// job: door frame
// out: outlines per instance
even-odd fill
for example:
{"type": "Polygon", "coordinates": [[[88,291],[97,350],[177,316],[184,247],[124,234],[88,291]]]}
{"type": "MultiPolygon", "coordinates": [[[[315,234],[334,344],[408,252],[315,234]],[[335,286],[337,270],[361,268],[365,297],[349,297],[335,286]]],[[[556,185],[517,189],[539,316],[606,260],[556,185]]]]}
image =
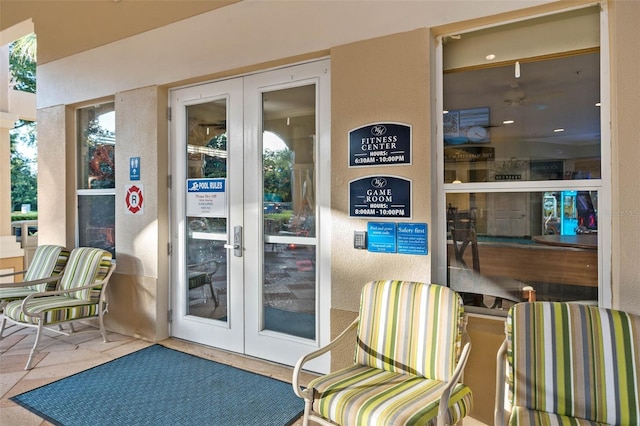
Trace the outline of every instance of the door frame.
{"type": "MultiPolygon", "coordinates": [[[[256,346],[246,345],[246,336],[249,330],[245,321],[249,309],[256,309],[253,290],[261,288],[262,280],[259,285],[248,286],[246,272],[252,268],[247,261],[247,253],[262,264],[262,253],[255,253],[256,247],[262,247],[262,208],[259,214],[247,215],[247,205],[251,203],[257,205],[256,200],[248,199],[249,187],[255,184],[257,173],[247,180],[247,172],[243,173],[244,185],[242,205],[244,209],[243,221],[245,250],[242,259],[244,266],[243,285],[243,337],[242,351],[236,347],[229,350],[294,366],[299,357],[328,344],[330,340],[331,278],[331,234],[320,230],[331,225],[331,156],[330,59],[324,58],[295,64],[289,66],[171,89],[168,101],[171,108],[175,93],[179,91],[227,81],[240,81],[243,95],[242,106],[243,114],[247,107],[248,96],[261,94],[263,92],[248,94],[245,88],[247,80],[258,82],[258,86],[273,90],[300,85],[290,81],[298,79],[316,82],[316,97],[317,135],[315,148],[317,181],[316,204],[317,231],[316,242],[316,337],[314,341],[276,333],[252,327],[262,342],[256,346]],[[281,354],[287,354],[284,358],[272,359],[269,352],[273,350],[274,336],[281,354]],[[248,249],[252,237],[254,246],[248,249]],[[283,77],[288,80],[270,80],[283,77]]],[[[170,122],[169,167],[175,183],[169,189],[170,230],[172,249],[170,267],[169,308],[173,313],[169,326],[170,336],[174,335],[176,316],[185,314],[176,308],[178,279],[177,262],[184,258],[183,232],[177,224],[180,217],[184,218],[184,209],[176,209],[176,205],[183,205],[184,199],[179,199],[175,186],[182,184],[176,171],[176,153],[172,151],[177,149],[179,126],[175,116],[178,112],[174,111],[170,122]]],[[[256,140],[261,133],[262,124],[257,122],[250,123],[244,116],[242,120],[243,150],[243,168],[263,160],[261,140],[256,140]]],[[[312,371],[329,372],[330,357],[328,353],[309,366],[312,371]]],[[[234,223],[229,222],[229,229],[233,229],[234,223]]],[[[216,343],[215,347],[226,348],[216,343]]],[[[212,344],[193,340],[206,345],[212,344]]],[[[207,320],[195,318],[199,322],[207,320]]],[[[229,105],[229,111],[235,106],[229,105]]]]}

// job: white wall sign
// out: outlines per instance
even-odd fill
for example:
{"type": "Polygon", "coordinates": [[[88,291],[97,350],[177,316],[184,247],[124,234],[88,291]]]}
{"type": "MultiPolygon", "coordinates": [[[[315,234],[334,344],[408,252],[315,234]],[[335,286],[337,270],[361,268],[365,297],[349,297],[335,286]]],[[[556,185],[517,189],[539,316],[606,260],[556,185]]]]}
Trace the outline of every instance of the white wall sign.
{"type": "Polygon", "coordinates": [[[201,178],[197,179],[187,179],[187,204],[186,209],[187,216],[198,217],[226,217],[227,206],[226,179],[222,178],[201,178]]]}

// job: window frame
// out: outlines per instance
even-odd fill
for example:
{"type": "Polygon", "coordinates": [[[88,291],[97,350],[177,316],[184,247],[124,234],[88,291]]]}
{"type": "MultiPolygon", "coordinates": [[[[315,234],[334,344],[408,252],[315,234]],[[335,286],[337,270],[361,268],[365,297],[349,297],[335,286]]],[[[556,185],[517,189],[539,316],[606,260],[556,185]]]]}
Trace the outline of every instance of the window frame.
{"type": "MultiPolygon", "coordinates": [[[[80,124],[79,117],[80,111],[84,109],[100,106],[108,104],[113,104],[113,112],[116,113],[116,106],[115,99],[108,99],[90,104],[84,104],[74,108],[74,122],[75,176],[74,180],[76,211],[75,212],[75,235],[74,239],[76,247],[80,245],[80,230],[81,228],[79,211],[80,207],[80,197],[85,196],[105,196],[112,197],[114,201],[114,235],[116,227],[115,219],[116,191],[117,184],[114,184],[113,188],[80,188],[80,178],[83,173],[81,169],[80,146],[83,142],[78,136],[81,129],[79,129],[80,124]]],[[[117,250],[117,246],[114,241],[113,252],[113,257],[114,261],[117,250]]],[[[115,151],[114,153],[114,164],[115,162],[115,151]]],[[[114,151],[116,144],[114,141],[114,151]]],[[[114,175],[114,181],[115,183],[115,173],[114,175]]]]}
{"type": "MultiPolygon", "coordinates": [[[[601,175],[600,179],[579,180],[513,181],[467,183],[444,183],[444,155],[443,114],[444,107],[443,78],[444,73],[443,40],[448,36],[468,33],[488,28],[498,27],[513,23],[590,7],[595,4],[582,5],[577,7],[560,9],[542,14],[536,14],[480,27],[472,27],[452,33],[435,34],[434,56],[434,89],[436,93],[432,121],[435,125],[435,145],[432,149],[433,157],[433,190],[436,195],[433,199],[434,223],[434,236],[432,258],[432,281],[440,283],[447,283],[447,261],[446,196],[450,193],[467,193],[528,192],[574,190],[585,190],[598,191],[599,206],[598,213],[598,303],[600,307],[610,308],[612,303],[611,274],[612,198],[611,161],[610,96],[610,70],[609,59],[608,14],[606,2],[597,3],[600,7],[600,114],[601,126],[600,149],[601,175]]],[[[495,317],[487,312],[488,317],[495,317]]]]}

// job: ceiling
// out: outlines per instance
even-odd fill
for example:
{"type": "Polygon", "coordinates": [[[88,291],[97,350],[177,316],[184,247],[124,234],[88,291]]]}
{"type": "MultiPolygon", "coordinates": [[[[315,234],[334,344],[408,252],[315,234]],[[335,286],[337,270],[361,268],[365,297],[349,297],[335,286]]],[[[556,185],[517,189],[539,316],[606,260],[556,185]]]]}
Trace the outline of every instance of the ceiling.
{"type": "Polygon", "coordinates": [[[516,78],[514,64],[444,74],[444,110],[450,110],[489,107],[491,143],[508,143],[518,140],[538,143],[569,144],[573,147],[600,144],[600,110],[595,104],[600,101],[600,55],[597,49],[589,53],[524,63],[520,65],[520,77],[516,78]],[[514,120],[513,124],[502,124],[506,120],[514,120]],[[559,132],[560,127],[565,131],[559,132]]]}
{"type": "Polygon", "coordinates": [[[0,0],[0,31],[32,18],[38,39],[38,61],[39,65],[103,45],[137,34],[235,3],[241,0],[166,0],[160,1],[138,0],[75,0],[71,1],[49,0],[0,0]]]}

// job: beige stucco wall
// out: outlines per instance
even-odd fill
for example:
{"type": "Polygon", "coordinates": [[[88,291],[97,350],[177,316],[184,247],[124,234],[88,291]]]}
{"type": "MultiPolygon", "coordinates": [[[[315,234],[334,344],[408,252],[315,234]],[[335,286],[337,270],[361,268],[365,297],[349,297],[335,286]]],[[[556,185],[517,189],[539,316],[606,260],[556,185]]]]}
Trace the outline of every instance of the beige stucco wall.
{"type": "Polygon", "coordinates": [[[116,94],[115,99],[117,142],[115,153],[116,177],[116,222],[117,268],[110,284],[110,314],[106,318],[106,324],[112,330],[154,341],[168,337],[168,272],[169,258],[167,248],[168,237],[167,206],[168,147],[167,134],[167,91],[153,86],[116,94]],[[143,189],[143,211],[136,214],[129,214],[126,208],[125,198],[128,186],[135,184],[143,189]],[[140,181],[129,181],[129,161],[130,157],[141,157],[140,181]]]}
{"type": "Polygon", "coordinates": [[[612,211],[600,213],[612,214],[612,246],[611,250],[612,272],[612,307],[640,315],[640,268],[638,262],[640,250],[640,165],[640,128],[637,123],[640,106],[640,79],[638,78],[637,65],[640,61],[640,54],[638,22],[640,22],[640,1],[617,1],[609,3],[611,49],[612,167],[612,211]]]}
{"type": "Polygon", "coordinates": [[[37,132],[38,142],[38,225],[38,244],[57,244],[69,247],[74,247],[74,232],[66,232],[68,224],[67,216],[68,210],[72,211],[75,204],[67,205],[67,191],[73,191],[74,187],[67,189],[67,167],[70,159],[67,151],[66,134],[66,106],[56,106],[39,110],[37,114],[38,124],[37,132]]]}
{"type": "Polygon", "coordinates": [[[332,179],[331,183],[332,227],[332,309],[357,311],[361,287],[367,281],[379,279],[398,279],[428,281],[430,277],[429,256],[389,254],[379,254],[353,248],[353,230],[366,230],[368,219],[349,218],[349,181],[369,175],[390,175],[412,180],[412,222],[431,224],[430,187],[430,137],[428,77],[429,57],[429,31],[421,29],[337,47],[331,49],[332,83],[332,179]],[[348,131],[374,122],[398,122],[412,125],[412,164],[401,166],[348,168],[348,131]]]}

